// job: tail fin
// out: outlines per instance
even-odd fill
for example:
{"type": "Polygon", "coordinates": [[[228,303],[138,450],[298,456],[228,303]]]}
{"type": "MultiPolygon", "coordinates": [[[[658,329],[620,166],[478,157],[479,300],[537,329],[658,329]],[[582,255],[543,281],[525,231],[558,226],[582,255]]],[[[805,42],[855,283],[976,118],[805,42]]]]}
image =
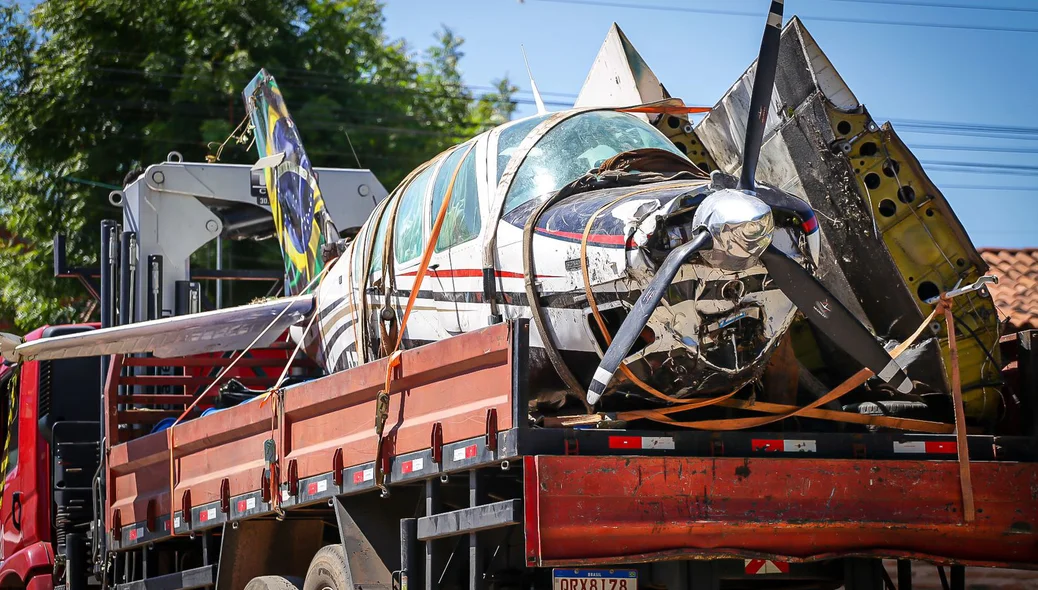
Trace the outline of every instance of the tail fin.
{"type": "Polygon", "coordinates": [[[289,114],[276,81],[264,70],[260,70],[243,92],[246,109],[250,116],[260,160],[256,166],[263,169],[277,236],[280,244],[285,265],[285,294],[290,297],[303,293],[313,278],[323,271],[324,264],[321,254],[323,246],[338,239],[338,233],[325,207],[316,176],[304,149],[297,127],[289,114]]]}

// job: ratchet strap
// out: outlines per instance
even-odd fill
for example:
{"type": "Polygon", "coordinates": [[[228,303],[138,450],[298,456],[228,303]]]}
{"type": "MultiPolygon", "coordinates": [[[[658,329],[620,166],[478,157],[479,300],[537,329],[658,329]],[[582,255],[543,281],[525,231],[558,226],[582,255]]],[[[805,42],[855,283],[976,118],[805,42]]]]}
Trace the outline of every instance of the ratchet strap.
{"type": "MultiPolygon", "coordinates": [[[[934,433],[951,433],[954,427],[940,422],[883,416],[871,416],[821,409],[825,404],[838,399],[868,380],[873,374],[869,369],[863,369],[823,396],[804,407],[731,399],[737,391],[710,398],[676,398],[663,393],[643,381],[622,363],[619,368],[629,380],[641,389],[657,398],[677,405],[668,408],[622,412],[616,415],[619,420],[649,419],[676,427],[710,430],[735,430],[756,427],[798,416],[934,433]],[[691,421],[676,421],[668,415],[705,407],[710,405],[758,411],[773,415],[745,418],[691,421]]],[[[600,215],[625,199],[650,189],[644,189],[624,194],[598,209],[588,220],[581,239],[580,259],[585,291],[591,312],[607,345],[611,343],[612,337],[598,307],[591,284],[588,267],[587,242],[593,226],[600,215]]],[[[950,299],[942,299],[926,319],[909,338],[890,353],[895,358],[914,343],[938,313],[950,313],[950,299]]],[[[954,348],[954,331],[950,328],[950,340],[954,348]]],[[[961,407],[961,400],[956,400],[956,406],[961,407]]],[[[955,430],[965,430],[964,424],[955,430]]],[[[953,392],[957,389],[962,390],[953,384],[953,392]]]]}
{"type": "MultiPolygon", "coordinates": [[[[245,357],[256,344],[280,319],[291,307],[291,302],[225,367],[221,370],[209,385],[199,394],[166,431],[169,454],[170,528],[171,536],[177,536],[173,524],[176,504],[175,499],[176,473],[175,450],[175,433],[176,427],[197,405],[228,372],[235,367],[240,360],[245,357]]],[[[305,339],[301,338],[274,388],[279,388],[305,339]]],[[[304,293],[320,282],[321,278],[334,266],[334,261],[328,264],[302,289],[304,293]]],[[[313,310],[311,314],[311,318],[304,333],[304,337],[317,318],[319,309],[315,292],[313,310]]],[[[271,484],[276,480],[275,473],[276,465],[271,465],[271,484]]],[[[276,496],[280,501],[280,494],[271,494],[271,502],[276,496]]],[[[185,515],[185,521],[191,516],[185,515]]],[[[267,391],[268,396],[271,390],[267,391]]]]}
{"type": "MultiPolygon", "coordinates": [[[[659,189],[655,187],[648,187],[626,193],[596,210],[589,219],[586,225],[581,239],[580,252],[580,262],[586,296],[593,316],[607,346],[611,344],[612,337],[598,307],[591,284],[590,276],[588,268],[587,243],[590,233],[595,222],[601,214],[629,197],[659,189]]],[[[693,404],[689,399],[675,398],[664,394],[638,378],[623,362],[619,365],[621,372],[632,382],[645,391],[662,400],[672,403],[687,405],[693,404]]],[[[714,404],[734,396],[734,392],[715,398],[705,399],[694,403],[696,408],[714,404]]],[[[698,186],[698,184],[688,184],[688,186],[698,186]]],[[[681,188],[680,185],[674,188],[681,188]]]]}
{"type": "MultiPolygon", "coordinates": [[[[384,388],[376,396],[374,427],[377,438],[376,453],[374,468],[374,481],[384,497],[388,495],[388,489],[385,483],[385,472],[383,463],[384,429],[389,414],[391,385],[395,370],[401,363],[401,346],[407,323],[426,273],[448,209],[457,177],[467,156],[474,146],[473,141],[462,155],[457,166],[453,172],[443,200],[431,229],[429,239],[422,254],[404,313],[398,328],[394,346],[388,356],[384,388]]],[[[391,226],[387,228],[387,233],[394,230],[391,226]]],[[[384,256],[392,256],[391,252],[385,252],[384,256]]],[[[389,280],[388,276],[383,280],[389,280]]]]}
{"type": "MultiPolygon", "coordinates": [[[[874,375],[870,369],[863,368],[828,393],[805,406],[790,406],[779,404],[762,404],[745,402],[739,406],[720,403],[729,407],[741,407],[773,414],[769,416],[693,421],[689,422],[675,421],[667,415],[694,408],[675,407],[652,410],[641,410],[617,414],[619,419],[630,420],[644,418],[677,427],[711,430],[737,430],[762,426],[797,416],[805,416],[808,411],[814,412],[813,418],[833,419],[839,421],[841,412],[817,412],[818,408],[838,399],[858,387],[874,375]]],[[[852,421],[871,425],[938,433],[951,433],[953,428],[949,425],[937,422],[880,416],[858,416],[852,421]]],[[[894,359],[909,348],[947,304],[942,300],[911,336],[889,353],[894,359]]]]}

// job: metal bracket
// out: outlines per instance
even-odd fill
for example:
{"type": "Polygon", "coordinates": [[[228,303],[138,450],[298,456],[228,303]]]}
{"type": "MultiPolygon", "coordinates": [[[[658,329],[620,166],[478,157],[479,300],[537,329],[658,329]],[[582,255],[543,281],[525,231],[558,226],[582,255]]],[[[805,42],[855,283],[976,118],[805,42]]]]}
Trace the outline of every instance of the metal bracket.
{"type": "Polygon", "coordinates": [[[998,284],[998,278],[994,275],[985,275],[980,277],[972,284],[964,286],[958,286],[945,294],[936,296],[924,301],[928,304],[935,304],[943,298],[948,299],[972,292],[977,291],[986,290],[986,285],[991,284],[998,284]]]}

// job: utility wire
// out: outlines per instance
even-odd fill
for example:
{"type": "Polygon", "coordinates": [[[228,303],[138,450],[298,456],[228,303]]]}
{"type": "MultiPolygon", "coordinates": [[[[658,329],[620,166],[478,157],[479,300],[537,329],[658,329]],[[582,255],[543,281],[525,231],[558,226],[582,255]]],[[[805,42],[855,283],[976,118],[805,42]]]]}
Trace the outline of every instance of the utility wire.
{"type": "MultiPolygon", "coordinates": [[[[926,23],[920,22],[884,20],[863,18],[835,17],[805,14],[801,17],[814,21],[872,25],[931,28],[977,31],[1024,33],[1038,33],[1038,28],[1011,27],[975,24],[926,23]]],[[[722,9],[716,9],[616,2],[607,2],[599,0],[529,0],[535,2],[615,8],[705,14],[744,17],[763,18],[764,13],[757,11],[737,11],[722,9]]]]}
{"type": "Polygon", "coordinates": [[[1038,153],[1038,148],[1031,148],[1007,146],[973,146],[951,145],[940,145],[912,144],[910,149],[917,150],[953,151],[970,152],[1010,153],[1025,154],[1034,154],[1038,153]]]}
{"type": "Polygon", "coordinates": [[[1038,185],[1032,186],[978,185],[958,184],[938,184],[938,188],[943,189],[969,190],[1016,191],[1033,192],[1038,193],[1038,185]]]}
{"type": "Polygon", "coordinates": [[[1034,13],[1038,13],[1038,8],[1031,8],[1000,6],[969,5],[941,3],[929,3],[904,0],[826,0],[830,2],[855,3],[862,4],[899,6],[908,7],[922,7],[946,9],[972,10],[979,11],[1034,13]]]}

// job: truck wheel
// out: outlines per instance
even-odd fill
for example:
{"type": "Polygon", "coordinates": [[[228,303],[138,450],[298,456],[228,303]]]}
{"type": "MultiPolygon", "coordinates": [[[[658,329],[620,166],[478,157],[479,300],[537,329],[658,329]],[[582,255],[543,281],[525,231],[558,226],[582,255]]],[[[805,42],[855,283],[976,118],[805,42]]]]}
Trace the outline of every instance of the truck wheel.
{"type": "Polygon", "coordinates": [[[349,573],[345,551],[341,544],[335,544],[326,546],[319,550],[312,560],[307,572],[303,586],[303,590],[353,590],[352,580],[349,573]]]}
{"type": "Polygon", "coordinates": [[[261,576],[253,578],[245,587],[245,590],[300,590],[303,580],[295,577],[288,578],[280,576],[261,576]]]}

